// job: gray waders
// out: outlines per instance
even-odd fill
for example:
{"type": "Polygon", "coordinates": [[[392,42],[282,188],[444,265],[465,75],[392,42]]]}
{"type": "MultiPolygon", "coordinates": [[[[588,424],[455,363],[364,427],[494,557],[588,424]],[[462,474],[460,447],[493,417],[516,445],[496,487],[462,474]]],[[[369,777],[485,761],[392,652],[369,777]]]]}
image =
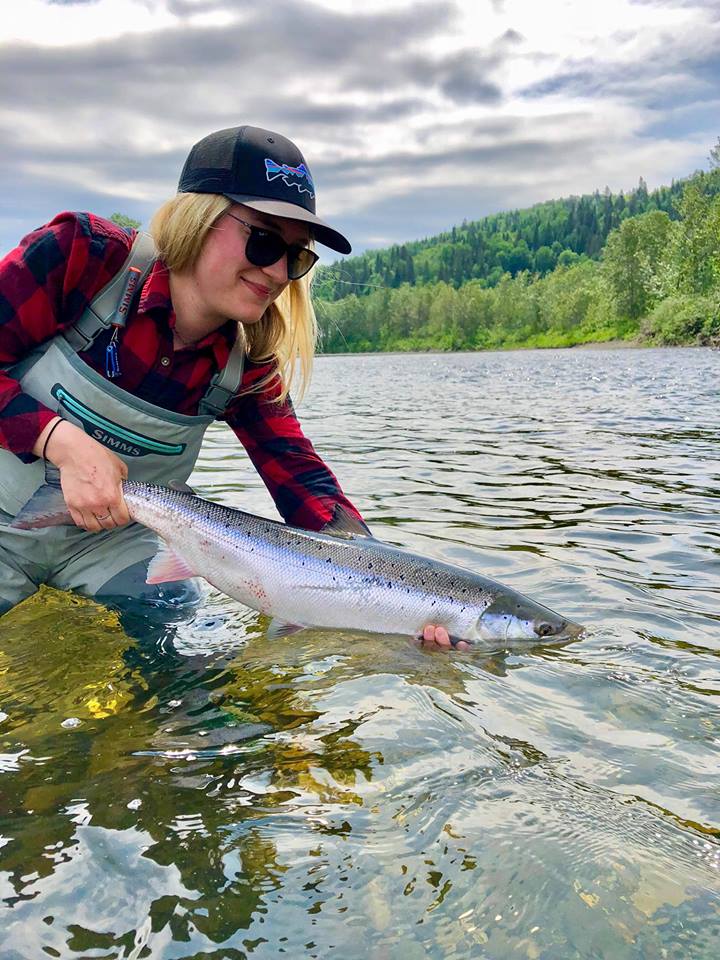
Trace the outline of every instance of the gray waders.
{"type": "MultiPolygon", "coordinates": [[[[150,236],[140,233],[124,266],[108,285],[98,294],[75,326],[45,344],[7,371],[20,382],[24,391],[83,430],[126,462],[130,479],[153,482],[186,481],[194,468],[207,426],[222,414],[241,383],[244,358],[241,336],[237,338],[226,367],[214,377],[195,417],[174,413],[134,397],[97,373],[77,355],[104,330],[123,325],[135,295],[139,292],[156,256],[150,236]]],[[[11,519],[44,481],[44,462],[25,463],[8,451],[0,449],[0,614],[35,592],[41,583],[119,605],[127,599],[164,607],[196,603],[201,595],[196,580],[154,585],[145,584],[147,565],[159,545],[155,534],[138,524],[96,534],[72,526],[29,531],[10,529],[11,519]]]]}

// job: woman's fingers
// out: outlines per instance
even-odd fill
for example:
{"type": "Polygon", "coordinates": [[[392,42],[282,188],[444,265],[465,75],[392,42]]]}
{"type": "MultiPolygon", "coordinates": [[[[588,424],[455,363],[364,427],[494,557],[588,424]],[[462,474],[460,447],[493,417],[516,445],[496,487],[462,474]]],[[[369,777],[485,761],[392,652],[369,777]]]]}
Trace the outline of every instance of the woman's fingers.
{"type": "Polygon", "coordinates": [[[108,508],[111,512],[113,521],[115,526],[123,526],[131,522],[131,518],[120,487],[118,487],[118,497],[117,502],[113,502],[108,508]]]}
{"type": "Polygon", "coordinates": [[[86,531],[95,533],[114,529],[119,525],[116,521],[112,510],[108,508],[102,513],[97,507],[97,513],[95,510],[86,508],[81,510],[69,508],[72,518],[76,525],[86,530],[86,531]]]}
{"type": "Polygon", "coordinates": [[[435,650],[439,650],[447,652],[453,649],[463,651],[471,649],[471,644],[464,640],[460,640],[453,642],[446,628],[432,624],[428,624],[424,627],[420,642],[422,647],[426,649],[435,650]]]}
{"type": "Polygon", "coordinates": [[[73,508],[68,505],[68,508],[74,523],[79,527],[86,528],[86,520],[81,511],[73,508]]]}
{"type": "Polygon", "coordinates": [[[106,530],[113,529],[117,526],[114,518],[114,514],[109,506],[106,513],[95,515],[95,520],[97,521],[101,528],[106,530]]]}
{"type": "Polygon", "coordinates": [[[453,649],[460,650],[469,650],[471,645],[467,642],[462,640],[453,642],[446,628],[433,624],[428,624],[424,627],[420,642],[424,649],[441,650],[447,652],[453,649]]]}
{"type": "Polygon", "coordinates": [[[446,629],[432,624],[427,624],[423,631],[423,646],[442,649],[446,650],[451,648],[450,638],[446,629]]]}
{"type": "Polygon", "coordinates": [[[103,502],[103,506],[94,506],[82,509],[84,514],[91,513],[101,528],[106,530],[125,525],[131,521],[128,509],[123,497],[121,485],[119,483],[116,490],[112,495],[107,495],[103,502]]]}
{"type": "Polygon", "coordinates": [[[122,494],[122,481],[127,478],[127,465],[118,457],[74,425],[65,421],[51,434],[45,453],[59,468],[61,483],[66,502],[75,523],[90,532],[109,530],[129,523],[131,519],[122,494]]]}

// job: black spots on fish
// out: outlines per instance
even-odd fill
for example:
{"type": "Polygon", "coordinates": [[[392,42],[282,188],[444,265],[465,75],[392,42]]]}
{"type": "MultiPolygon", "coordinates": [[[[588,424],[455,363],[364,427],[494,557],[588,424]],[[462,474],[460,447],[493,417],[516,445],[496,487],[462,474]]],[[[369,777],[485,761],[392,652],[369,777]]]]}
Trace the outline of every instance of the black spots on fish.
{"type": "Polygon", "coordinates": [[[372,569],[373,567],[373,566],[372,562],[369,562],[368,565],[368,569],[372,569]]]}
{"type": "Polygon", "coordinates": [[[326,559],[326,563],[332,563],[332,559],[333,558],[329,557],[326,559]]]}

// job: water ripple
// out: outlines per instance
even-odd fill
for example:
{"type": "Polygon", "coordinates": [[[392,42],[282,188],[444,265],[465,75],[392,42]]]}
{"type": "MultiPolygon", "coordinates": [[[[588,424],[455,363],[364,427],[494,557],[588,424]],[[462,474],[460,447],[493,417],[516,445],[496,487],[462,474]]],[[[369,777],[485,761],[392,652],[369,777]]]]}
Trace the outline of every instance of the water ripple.
{"type": "MultiPolygon", "coordinates": [[[[559,648],[443,655],[417,649],[409,640],[314,630],[269,642],[264,619],[212,591],[198,613],[171,624],[115,613],[47,590],[0,620],[0,903],[4,957],[213,957],[273,960],[282,955],[379,960],[476,957],[580,960],[715,959],[720,931],[720,530],[717,523],[720,453],[716,388],[720,355],[709,350],[560,351],[319,359],[314,390],[301,413],[307,431],[379,536],[390,542],[494,576],[588,626],[583,639],[559,648]]],[[[213,426],[192,482],[201,494],[263,514],[275,514],[266,491],[223,427],[213,426]]]]}

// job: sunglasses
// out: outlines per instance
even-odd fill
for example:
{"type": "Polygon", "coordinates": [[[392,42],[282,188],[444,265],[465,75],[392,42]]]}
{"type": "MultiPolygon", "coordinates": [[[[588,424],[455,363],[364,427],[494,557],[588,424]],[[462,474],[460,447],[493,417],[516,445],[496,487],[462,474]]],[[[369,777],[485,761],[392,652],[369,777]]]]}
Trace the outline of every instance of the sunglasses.
{"type": "Polygon", "coordinates": [[[287,272],[289,280],[297,280],[307,274],[320,257],[312,250],[297,244],[289,244],[277,233],[256,226],[229,212],[226,214],[240,223],[249,230],[245,253],[248,261],[255,266],[264,267],[271,265],[279,261],[283,256],[287,254],[287,272]]]}

